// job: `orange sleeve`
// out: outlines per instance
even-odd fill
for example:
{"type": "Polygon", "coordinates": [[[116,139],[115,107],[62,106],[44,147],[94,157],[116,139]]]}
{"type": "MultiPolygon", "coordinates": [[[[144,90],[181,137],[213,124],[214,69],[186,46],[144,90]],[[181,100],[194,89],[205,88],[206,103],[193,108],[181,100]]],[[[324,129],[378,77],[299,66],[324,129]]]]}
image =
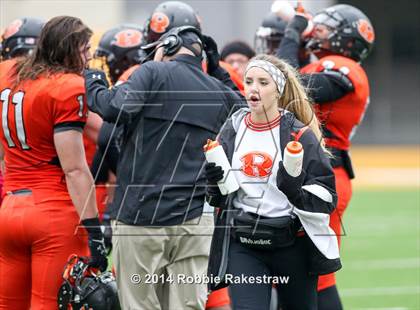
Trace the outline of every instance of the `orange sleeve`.
{"type": "Polygon", "coordinates": [[[229,73],[230,77],[233,82],[238,88],[241,93],[244,94],[244,86],[242,78],[239,75],[234,69],[231,65],[223,61],[221,61],[220,60],[219,65],[229,73]]]}
{"type": "Polygon", "coordinates": [[[60,78],[56,89],[52,95],[53,101],[53,112],[54,128],[83,127],[86,122],[88,109],[87,108],[87,103],[85,93],[84,82],[83,78],[77,76],[75,77],[70,77],[66,79],[60,78]]]}
{"type": "Polygon", "coordinates": [[[117,84],[121,84],[127,81],[131,75],[136,69],[140,67],[140,65],[135,65],[129,68],[125,71],[123,73],[119,78],[117,84]]]}
{"type": "Polygon", "coordinates": [[[230,305],[230,299],[227,286],[224,288],[214,291],[212,291],[208,298],[206,305],[206,309],[209,309],[215,307],[220,307],[230,305]]]}

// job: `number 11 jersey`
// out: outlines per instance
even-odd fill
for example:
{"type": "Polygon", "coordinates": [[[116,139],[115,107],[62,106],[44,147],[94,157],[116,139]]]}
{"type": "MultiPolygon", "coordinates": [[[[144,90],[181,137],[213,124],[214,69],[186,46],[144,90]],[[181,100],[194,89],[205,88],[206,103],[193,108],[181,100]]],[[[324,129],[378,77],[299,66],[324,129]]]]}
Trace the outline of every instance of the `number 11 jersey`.
{"type": "Polygon", "coordinates": [[[4,192],[28,189],[39,194],[37,200],[65,200],[70,199],[66,187],[64,175],[59,162],[53,139],[54,133],[67,130],[77,130],[82,131],[87,118],[87,109],[85,97],[84,79],[79,75],[67,73],[42,74],[33,80],[29,79],[16,84],[16,77],[15,72],[16,60],[9,60],[0,63],[0,89],[1,123],[0,137],[5,155],[5,169],[4,192]]]}

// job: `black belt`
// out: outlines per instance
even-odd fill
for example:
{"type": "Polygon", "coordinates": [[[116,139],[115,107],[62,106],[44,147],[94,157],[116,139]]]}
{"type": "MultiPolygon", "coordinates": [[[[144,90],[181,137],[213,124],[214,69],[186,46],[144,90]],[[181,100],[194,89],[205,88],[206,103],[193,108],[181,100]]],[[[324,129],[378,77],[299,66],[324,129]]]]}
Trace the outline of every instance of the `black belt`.
{"type": "Polygon", "coordinates": [[[290,216],[286,216],[274,218],[263,217],[252,213],[248,213],[240,210],[233,215],[234,220],[232,230],[232,235],[238,243],[251,248],[263,250],[274,250],[280,248],[289,246],[293,244],[297,235],[298,230],[301,228],[301,224],[299,220],[290,216]]]}

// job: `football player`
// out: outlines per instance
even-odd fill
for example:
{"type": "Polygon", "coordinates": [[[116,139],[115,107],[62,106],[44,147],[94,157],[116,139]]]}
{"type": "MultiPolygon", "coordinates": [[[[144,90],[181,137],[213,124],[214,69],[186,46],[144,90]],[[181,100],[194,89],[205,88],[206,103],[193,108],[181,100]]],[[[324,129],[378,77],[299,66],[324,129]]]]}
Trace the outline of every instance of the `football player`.
{"type": "Polygon", "coordinates": [[[140,47],[142,43],[143,31],[141,26],[133,24],[123,24],[112,28],[105,32],[101,38],[98,47],[95,52],[94,57],[102,60],[102,64],[107,65],[101,67],[107,69],[108,75],[112,84],[116,84],[121,76],[127,69],[132,68],[129,70],[133,71],[137,68],[141,60],[141,51],[140,47]]]}
{"type": "MultiPolygon", "coordinates": [[[[0,49],[1,61],[17,57],[25,56],[31,53],[35,47],[44,22],[38,19],[30,17],[25,17],[20,19],[16,19],[7,26],[1,37],[0,49]]],[[[0,205],[3,197],[2,187],[3,185],[3,178],[1,170],[0,173],[0,205]]]]}
{"type": "MultiPolygon", "coordinates": [[[[332,163],[335,175],[338,198],[337,208],[331,216],[330,224],[340,240],[341,230],[341,220],[352,194],[351,180],[354,176],[349,153],[351,139],[362,120],[369,102],[369,84],[367,76],[361,64],[371,52],[375,38],[374,30],[370,21],[364,13],[355,7],[350,5],[341,4],[324,9],[314,16],[313,20],[314,28],[307,46],[319,59],[301,69],[302,79],[315,103],[316,114],[322,123],[326,144],[333,154],[332,163]]],[[[302,15],[296,15],[289,23],[287,27],[277,55],[296,67],[299,65],[298,52],[301,42],[302,34],[308,24],[307,18],[302,15]]],[[[336,282],[334,274],[320,276],[318,285],[319,295],[319,309],[342,309],[336,286],[336,282]]]]}
{"type": "Polygon", "coordinates": [[[44,22],[43,20],[31,17],[22,17],[24,18],[17,19],[10,23],[6,28],[1,37],[2,38],[1,45],[1,59],[4,60],[10,59],[15,57],[24,56],[32,53],[36,45],[38,39],[40,35],[44,22]]]}
{"type": "Polygon", "coordinates": [[[86,256],[90,253],[90,265],[103,271],[108,265],[98,218],[92,176],[87,165],[83,146],[82,133],[87,113],[84,80],[81,75],[91,57],[89,42],[92,32],[80,19],[67,16],[54,17],[44,26],[33,54],[28,57],[8,60],[0,63],[0,99],[2,103],[2,122],[0,154],[5,160],[5,173],[4,189],[6,193],[0,212],[0,309],[57,309],[57,293],[62,281],[62,270],[70,254],[86,256]],[[84,227],[78,228],[80,221],[84,227]]]}
{"type": "MultiPolygon", "coordinates": [[[[123,24],[112,28],[104,33],[95,52],[94,57],[102,61],[102,68],[107,72],[112,84],[118,85],[126,81],[132,73],[140,66],[142,51],[140,47],[142,44],[143,30],[141,26],[133,24],[123,24]]],[[[110,151],[108,144],[114,126],[105,122],[99,134],[98,144],[99,148],[95,157],[102,161],[102,154],[107,154],[105,161],[113,173],[116,173],[116,166],[118,158],[118,143],[112,144],[115,148],[111,147],[112,155],[110,151]],[[108,147],[108,152],[105,151],[108,147]]]]}
{"type": "Polygon", "coordinates": [[[284,32],[288,22],[283,19],[277,14],[271,11],[263,20],[261,26],[257,30],[254,36],[254,48],[257,54],[267,54],[274,55],[284,35],[284,32]]]}
{"type": "MultiPolygon", "coordinates": [[[[141,60],[141,52],[140,47],[142,43],[143,31],[141,26],[133,24],[121,24],[106,31],[102,36],[98,46],[94,54],[94,58],[100,60],[102,69],[106,71],[112,84],[118,85],[127,79],[121,75],[127,75],[138,67],[141,60]]],[[[118,155],[114,152],[118,149],[112,148],[108,148],[108,152],[104,152],[108,145],[109,138],[108,135],[113,131],[113,125],[101,121],[98,125],[97,134],[97,139],[90,141],[89,145],[94,145],[95,147],[91,157],[92,164],[91,169],[95,178],[98,206],[99,211],[104,227],[108,227],[109,222],[105,213],[107,203],[112,195],[111,191],[112,187],[105,186],[107,182],[114,178],[111,172],[115,173],[115,169],[111,169],[116,165],[118,155]],[[107,154],[107,156],[102,155],[107,154]]],[[[105,239],[107,247],[111,247],[110,237],[105,239]]],[[[104,230],[109,233],[109,228],[104,230]]]]}
{"type": "MultiPolygon", "coordinates": [[[[257,54],[264,54],[275,55],[285,35],[286,28],[289,20],[294,16],[288,16],[288,12],[287,7],[294,8],[290,5],[275,6],[275,4],[280,1],[273,2],[272,10],[263,20],[261,25],[257,30],[254,36],[254,48],[257,54]]],[[[303,67],[310,62],[310,54],[305,47],[308,37],[309,36],[303,36],[299,48],[299,67],[303,67]]]]}
{"type": "Polygon", "coordinates": [[[154,10],[151,15],[146,21],[144,29],[144,38],[146,45],[155,42],[165,33],[174,28],[189,25],[201,30],[201,26],[199,18],[197,14],[190,5],[180,1],[167,1],[158,5],[154,10]]]}

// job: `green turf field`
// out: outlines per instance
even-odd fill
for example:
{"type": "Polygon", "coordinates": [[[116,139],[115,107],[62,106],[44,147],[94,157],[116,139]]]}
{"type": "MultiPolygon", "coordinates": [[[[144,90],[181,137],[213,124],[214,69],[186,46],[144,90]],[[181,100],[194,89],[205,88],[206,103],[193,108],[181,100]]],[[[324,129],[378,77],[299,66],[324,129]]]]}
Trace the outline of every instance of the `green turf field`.
{"type": "Polygon", "coordinates": [[[420,193],[418,189],[388,190],[359,190],[354,190],[352,201],[344,217],[344,229],[346,235],[342,237],[342,253],[343,269],[337,273],[339,288],[345,309],[387,309],[391,310],[420,309],[420,193]]]}

